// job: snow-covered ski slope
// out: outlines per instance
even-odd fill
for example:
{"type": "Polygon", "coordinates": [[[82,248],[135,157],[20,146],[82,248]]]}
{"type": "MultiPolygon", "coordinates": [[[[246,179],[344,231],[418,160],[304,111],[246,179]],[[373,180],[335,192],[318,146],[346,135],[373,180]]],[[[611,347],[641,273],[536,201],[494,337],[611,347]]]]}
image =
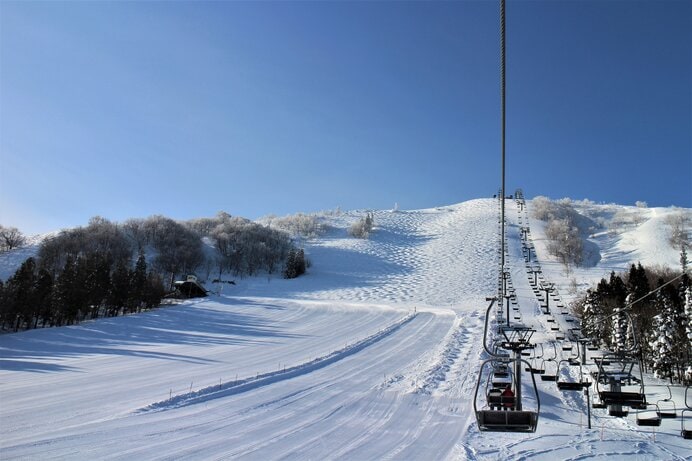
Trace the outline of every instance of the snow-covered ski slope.
{"type": "MultiPolygon", "coordinates": [[[[346,236],[347,216],[333,218],[336,227],[326,236],[305,244],[312,265],[308,275],[294,280],[258,278],[239,280],[219,295],[138,315],[90,322],[77,326],[0,335],[0,459],[351,459],[355,460],[522,459],[691,459],[692,443],[679,437],[680,419],[667,421],[655,431],[634,425],[634,418],[614,419],[603,410],[593,410],[593,430],[586,429],[586,408],[580,393],[563,394],[551,382],[538,382],[542,410],[536,434],[480,433],[474,421],[472,399],[481,359],[485,298],[497,293],[498,207],[497,200],[482,199],[437,209],[375,213],[376,230],[367,241],[346,236]]],[[[554,339],[529,284],[520,244],[519,219],[527,220],[513,202],[507,202],[508,263],[519,302],[521,321],[538,329],[534,339],[549,344],[554,339]]],[[[565,292],[572,274],[545,260],[544,276],[565,292]]],[[[576,275],[598,279],[614,260],[603,257],[603,263],[576,275]]],[[[538,229],[533,236],[541,259],[540,234],[538,229]]],[[[623,270],[628,264],[624,254],[619,257],[623,270]]]]}

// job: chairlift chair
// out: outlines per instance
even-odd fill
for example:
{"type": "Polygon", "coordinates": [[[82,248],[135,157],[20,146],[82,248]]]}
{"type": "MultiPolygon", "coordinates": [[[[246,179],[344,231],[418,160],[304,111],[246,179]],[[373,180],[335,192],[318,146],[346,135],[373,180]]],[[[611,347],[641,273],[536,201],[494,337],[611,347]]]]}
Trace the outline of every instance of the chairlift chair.
{"type": "Polygon", "coordinates": [[[557,365],[558,367],[557,362],[553,359],[548,359],[543,361],[543,373],[539,374],[542,381],[548,381],[553,382],[557,380],[557,372],[558,374],[557,365]],[[550,362],[555,364],[555,373],[548,373],[547,371],[546,362],[550,362]]]}
{"type": "MultiPolygon", "coordinates": [[[[608,361],[605,357],[595,360],[598,367],[598,372],[596,380],[596,387],[601,401],[610,407],[616,413],[626,413],[623,411],[617,409],[626,406],[635,409],[645,409],[647,405],[644,386],[644,382],[642,377],[637,378],[632,375],[634,365],[638,365],[640,376],[642,372],[637,357],[620,354],[610,356],[608,361]],[[626,391],[622,391],[621,386],[639,385],[638,392],[626,391]],[[606,370],[605,368],[606,363],[612,363],[615,369],[606,370]],[[609,389],[605,391],[601,386],[608,385],[609,389]]],[[[619,416],[614,413],[613,416],[619,416]]]]}
{"type": "Polygon", "coordinates": [[[661,421],[660,410],[656,404],[652,404],[655,409],[650,409],[646,408],[637,411],[636,418],[636,422],[638,426],[646,426],[650,427],[652,426],[656,427],[661,425],[661,421]]]}
{"type": "MultiPolygon", "coordinates": [[[[527,410],[521,409],[521,402],[516,401],[514,397],[502,397],[500,389],[490,390],[486,394],[486,403],[479,409],[479,391],[484,368],[494,360],[490,359],[482,362],[476,387],[474,402],[474,409],[479,430],[486,432],[535,432],[539,418],[540,402],[535,380],[532,375],[532,380],[536,404],[535,410],[527,410]]],[[[523,362],[528,365],[522,358],[510,359],[509,363],[523,362]]],[[[513,380],[513,387],[517,382],[513,380]]]]}
{"type": "Polygon", "coordinates": [[[692,402],[688,401],[688,393],[691,387],[688,385],[685,390],[685,407],[681,412],[681,436],[685,439],[692,439],[692,429],[687,429],[685,423],[686,413],[692,412],[692,402]]]}
{"type": "Polygon", "coordinates": [[[606,409],[607,405],[601,401],[598,397],[598,393],[594,393],[592,396],[592,400],[591,404],[592,408],[597,409],[606,409]]]}
{"type": "Polygon", "coordinates": [[[567,360],[563,360],[558,363],[558,378],[556,382],[558,389],[562,391],[576,391],[581,390],[591,385],[591,381],[584,381],[581,366],[579,368],[579,381],[570,381],[566,379],[562,378],[563,376],[560,372],[560,364],[564,362],[570,362],[567,360]]]}
{"type": "Polygon", "coordinates": [[[657,404],[658,412],[660,417],[666,419],[672,419],[677,417],[677,410],[676,405],[672,398],[672,394],[670,386],[666,386],[669,396],[666,398],[657,401],[656,406],[657,404]]]}
{"type": "Polygon", "coordinates": [[[681,415],[681,436],[685,439],[692,439],[692,429],[687,429],[685,425],[685,413],[690,412],[692,412],[692,409],[687,408],[682,410],[681,415]]]}

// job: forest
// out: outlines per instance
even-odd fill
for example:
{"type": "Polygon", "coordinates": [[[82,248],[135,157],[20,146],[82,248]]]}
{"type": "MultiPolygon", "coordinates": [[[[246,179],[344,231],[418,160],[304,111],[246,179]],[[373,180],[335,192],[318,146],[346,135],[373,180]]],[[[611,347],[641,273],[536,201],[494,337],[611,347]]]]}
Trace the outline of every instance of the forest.
{"type": "Polygon", "coordinates": [[[647,269],[640,264],[631,265],[629,272],[621,274],[611,273],[608,279],[604,278],[573,305],[575,312],[581,319],[582,332],[599,346],[615,352],[634,348],[632,341],[635,337],[641,354],[640,360],[646,371],[651,371],[659,378],[679,383],[692,384],[692,369],[688,365],[692,360],[692,308],[692,285],[686,272],[687,258],[684,248],[681,253],[682,275],[669,269],[657,267],[647,269]]]}
{"type": "MultiPolygon", "coordinates": [[[[162,298],[171,291],[176,278],[199,272],[208,278],[213,274],[230,274],[240,277],[255,275],[263,271],[269,274],[278,273],[289,279],[304,274],[309,264],[302,249],[297,249],[287,232],[221,212],[217,216],[181,222],[162,216],[154,216],[144,219],[131,219],[120,225],[100,217],[91,218],[87,226],[64,230],[42,242],[35,257],[28,258],[8,281],[0,281],[0,329],[15,331],[40,327],[67,325],[98,317],[123,315],[153,308],[161,304],[162,298]]],[[[291,224],[291,219],[285,218],[284,223],[291,224]]]]}

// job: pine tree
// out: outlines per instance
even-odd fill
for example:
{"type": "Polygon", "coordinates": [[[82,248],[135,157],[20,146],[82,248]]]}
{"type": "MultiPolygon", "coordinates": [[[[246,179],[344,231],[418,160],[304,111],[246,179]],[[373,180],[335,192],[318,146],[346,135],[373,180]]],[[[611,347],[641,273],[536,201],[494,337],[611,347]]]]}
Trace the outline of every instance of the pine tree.
{"type": "Polygon", "coordinates": [[[661,289],[657,292],[656,299],[656,303],[659,313],[654,317],[652,335],[650,342],[650,346],[652,351],[652,365],[655,376],[659,378],[669,378],[672,384],[673,376],[673,368],[675,363],[674,350],[675,339],[674,338],[675,325],[674,308],[666,290],[661,289]]]}
{"type": "Polygon", "coordinates": [[[306,264],[305,260],[304,251],[305,250],[301,249],[297,252],[295,261],[296,267],[296,276],[298,276],[303,275],[306,271],[306,264]]]}
{"type": "Polygon", "coordinates": [[[39,318],[41,319],[43,328],[48,323],[53,324],[53,307],[52,303],[53,295],[53,280],[49,272],[45,269],[40,269],[37,276],[35,287],[35,297],[34,297],[37,315],[36,315],[34,328],[36,328],[39,318]]]}
{"type": "Polygon", "coordinates": [[[57,324],[61,325],[65,323],[70,324],[76,320],[76,315],[77,311],[75,307],[76,303],[75,286],[77,283],[77,276],[76,263],[73,257],[68,255],[62,270],[57,277],[53,293],[53,303],[57,316],[57,324]]]}
{"type": "Polygon", "coordinates": [[[296,260],[297,254],[294,249],[290,249],[287,256],[285,265],[284,274],[284,278],[291,279],[297,277],[296,264],[296,260]]]}
{"type": "Polygon", "coordinates": [[[148,281],[147,280],[147,263],[143,252],[140,252],[134,269],[131,274],[130,281],[130,290],[128,303],[128,307],[132,310],[140,311],[143,304],[146,304],[147,290],[148,281]]]}
{"type": "Polygon", "coordinates": [[[687,268],[688,262],[686,249],[684,244],[681,249],[680,261],[683,274],[687,274],[687,268]]]}
{"type": "Polygon", "coordinates": [[[165,292],[163,281],[160,275],[153,271],[151,271],[147,276],[147,282],[144,300],[146,307],[150,309],[160,305],[165,292]]]}
{"type": "Polygon", "coordinates": [[[602,313],[598,296],[595,292],[589,289],[587,292],[583,307],[583,312],[581,320],[581,326],[582,330],[587,337],[601,341],[600,340],[601,333],[602,313]]]}
{"type": "Polygon", "coordinates": [[[91,318],[98,318],[100,309],[108,295],[110,287],[110,274],[112,262],[110,258],[99,253],[90,256],[88,259],[86,279],[84,283],[86,292],[87,304],[91,309],[91,318]]]}
{"type": "Polygon", "coordinates": [[[2,279],[0,277],[0,329],[4,330],[8,319],[8,314],[7,310],[8,308],[8,304],[6,298],[5,285],[2,279]]]}
{"type": "Polygon", "coordinates": [[[614,309],[613,316],[613,323],[611,337],[611,343],[615,352],[623,352],[627,350],[630,345],[628,342],[628,333],[629,323],[624,308],[618,307],[614,309]]]}
{"type": "Polygon", "coordinates": [[[686,291],[685,298],[685,311],[687,319],[686,326],[686,334],[688,342],[688,348],[692,349],[692,287],[688,287],[686,291]]]}
{"type": "Polygon", "coordinates": [[[109,294],[107,299],[107,303],[109,308],[109,315],[113,316],[117,316],[121,309],[125,307],[129,297],[130,287],[130,274],[128,269],[122,261],[117,264],[111,276],[111,285],[109,294]]]}
{"type": "Polygon", "coordinates": [[[34,287],[36,280],[36,266],[33,258],[28,258],[8,281],[6,289],[6,295],[10,310],[10,316],[14,315],[15,319],[14,331],[18,331],[22,323],[25,323],[27,328],[31,327],[34,314],[34,287]]]}

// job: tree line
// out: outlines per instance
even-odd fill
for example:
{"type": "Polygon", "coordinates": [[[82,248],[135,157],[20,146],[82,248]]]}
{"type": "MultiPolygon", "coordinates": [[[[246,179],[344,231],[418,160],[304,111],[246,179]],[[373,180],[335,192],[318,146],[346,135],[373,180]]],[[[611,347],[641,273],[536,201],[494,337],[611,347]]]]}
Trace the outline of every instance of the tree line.
{"type": "Polygon", "coordinates": [[[100,217],[91,218],[87,226],[66,230],[42,242],[35,258],[28,258],[4,284],[0,279],[0,321],[2,328],[15,330],[71,324],[87,319],[136,312],[159,305],[164,294],[172,289],[174,279],[206,269],[208,278],[212,269],[221,273],[231,273],[237,276],[254,275],[262,271],[269,273],[280,272],[289,279],[305,273],[306,264],[303,251],[296,248],[287,233],[221,212],[214,217],[181,222],[162,216],[154,216],[144,219],[131,219],[120,225],[100,217]]]}
{"type": "Polygon", "coordinates": [[[657,377],[692,385],[692,285],[686,271],[686,254],[684,250],[681,258],[684,270],[682,275],[666,268],[645,268],[640,264],[632,265],[628,273],[619,274],[611,273],[609,279],[604,278],[575,303],[575,311],[581,318],[581,327],[584,334],[593,339],[599,345],[613,351],[623,351],[634,346],[631,342],[633,337],[637,338],[640,359],[645,371],[651,370],[657,377]],[[627,319],[626,312],[632,320],[631,324],[627,319]]]}
{"type": "Polygon", "coordinates": [[[121,261],[115,264],[113,257],[98,253],[92,253],[87,255],[67,256],[64,266],[53,275],[46,267],[41,267],[34,258],[28,258],[5,284],[0,280],[0,320],[3,330],[8,329],[14,330],[69,325],[88,319],[117,316],[121,314],[138,312],[158,306],[164,294],[162,279],[156,272],[148,270],[144,254],[140,254],[133,269],[128,267],[121,261]]]}

